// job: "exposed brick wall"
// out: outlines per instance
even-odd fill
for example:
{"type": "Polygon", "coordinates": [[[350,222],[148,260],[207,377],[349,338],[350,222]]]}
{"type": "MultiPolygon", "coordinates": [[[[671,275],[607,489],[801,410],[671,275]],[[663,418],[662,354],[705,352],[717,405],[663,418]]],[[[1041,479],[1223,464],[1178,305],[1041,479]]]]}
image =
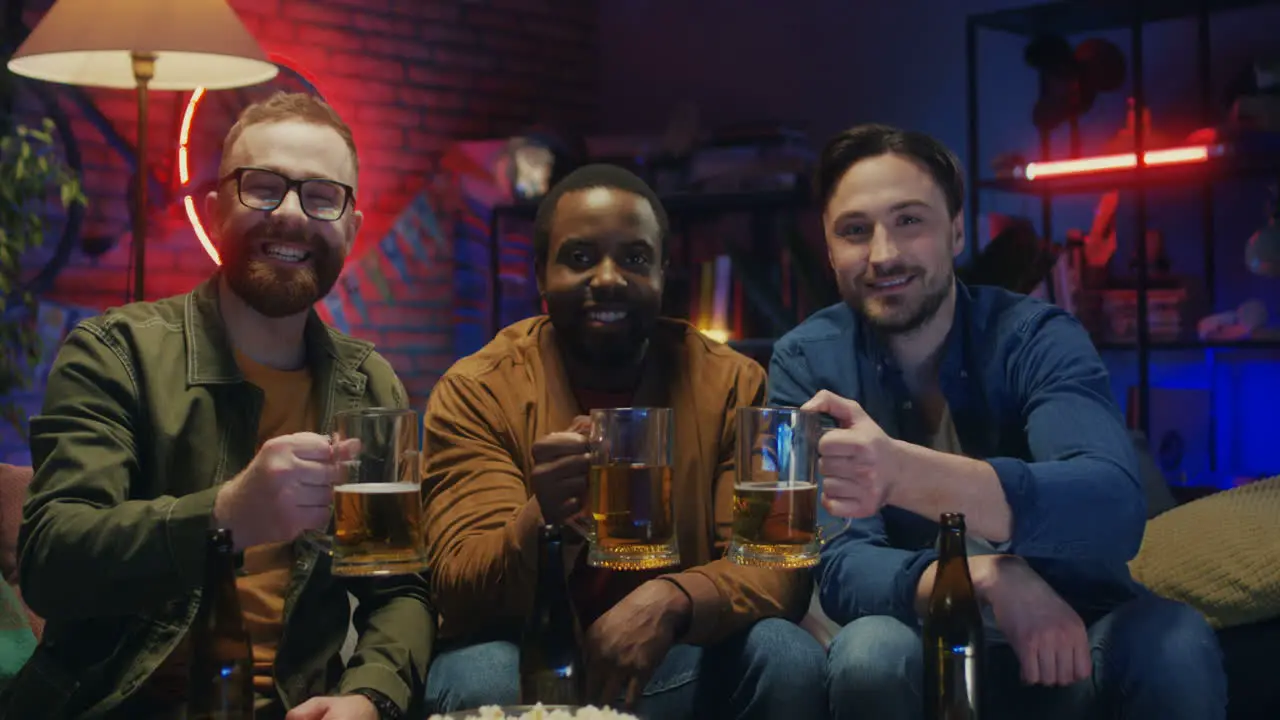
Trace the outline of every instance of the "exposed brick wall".
{"type": "MultiPolygon", "coordinates": [[[[353,334],[375,341],[398,369],[419,410],[437,375],[454,353],[450,288],[452,244],[443,238],[404,236],[406,229],[421,226],[405,213],[416,198],[444,214],[446,190],[435,186],[440,156],[453,141],[509,136],[540,122],[582,133],[593,129],[595,118],[597,0],[231,0],[231,5],[268,52],[284,58],[310,78],[352,127],[361,160],[359,202],[366,219],[338,299],[337,311],[353,334]],[[403,268],[382,254],[386,247],[399,247],[403,268]],[[350,306],[355,296],[363,300],[363,311],[350,306]]],[[[51,302],[100,310],[123,301],[129,272],[128,163],[63,93],[61,103],[71,116],[85,166],[84,181],[91,202],[82,237],[116,238],[112,248],[94,258],[79,248],[48,296],[51,302]]],[[[187,291],[214,269],[187,223],[179,195],[150,212],[146,289],[149,299],[187,291]]],[[[150,113],[149,171],[160,188],[177,191],[177,138],[187,93],[153,92],[150,113]]],[[[90,89],[86,93],[130,146],[136,136],[136,107],[133,92],[90,89]]],[[[206,95],[201,112],[212,127],[240,106],[233,90],[206,95]]],[[[50,1],[27,0],[27,24],[34,27],[50,1]]],[[[216,152],[216,140],[207,139],[195,153],[207,164],[216,152]]],[[[0,454],[15,449],[16,438],[0,432],[0,454]]],[[[445,234],[453,226],[441,218],[445,234]]]]}

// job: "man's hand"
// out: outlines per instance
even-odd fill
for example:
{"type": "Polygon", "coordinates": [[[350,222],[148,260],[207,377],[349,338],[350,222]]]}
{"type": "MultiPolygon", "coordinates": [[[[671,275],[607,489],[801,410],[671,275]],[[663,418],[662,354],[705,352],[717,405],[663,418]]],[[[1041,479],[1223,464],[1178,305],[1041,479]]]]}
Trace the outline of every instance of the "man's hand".
{"type": "Polygon", "coordinates": [[[640,586],[596,621],[588,631],[586,638],[589,689],[588,700],[606,705],[613,702],[625,689],[625,702],[628,707],[634,706],[649,679],[676,641],[676,630],[692,612],[691,602],[687,594],[675,584],[665,580],[651,580],[640,586]]]}
{"type": "Polygon", "coordinates": [[[379,720],[379,713],[371,701],[362,695],[348,695],[337,697],[314,697],[286,713],[285,720],[379,720]]]}
{"type": "Polygon", "coordinates": [[[1056,685],[1069,685],[1089,677],[1092,671],[1091,647],[1085,626],[1078,614],[1023,560],[1014,556],[982,556],[971,559],[975,587],[981,598],[992,606],[997,625],[1007,638],[1020,662],[1022,679],[1025,684],[1056,685]]]}
{"type": "Polygon", "coordinates": [[[583,509],[587,490],[587,475],[589,467],[588,440],[586,433],[589,427],[589,417],[576,417],[569,430],[550,434],[536,441],[532,448],[532,456],[535,464],[530,479],[533,492],[539,503],[544,521],[549,524],[560,524],[583,509]]]}
{"type": "Polygon", "coordinates": [[[900,462],[897,446],[857,403],[823,390],[802,406],[802,410],[826,413],[837,421],[838,428],[827,431],[818,442],[819,469],[823,476],[823,504],[833,516],[848,518],[864,518],[874,516],[885,505],[893,484],[898,479],[900,462]]]}
{"type": "Polygon", "coordinates": [[[221,487],[215,500],[214,519],[217,526],[231,529],[235,547],[242,549],[261,544],[291,540],[305,530],[325,529],[330,521],[333,486],[341,481],[346,470],[340,464],[355,458],[359,451],[359,440],[351,439],[334,445],[323,435],[305,432],[281,436],[268,440],[244,471],[221,487]]]}

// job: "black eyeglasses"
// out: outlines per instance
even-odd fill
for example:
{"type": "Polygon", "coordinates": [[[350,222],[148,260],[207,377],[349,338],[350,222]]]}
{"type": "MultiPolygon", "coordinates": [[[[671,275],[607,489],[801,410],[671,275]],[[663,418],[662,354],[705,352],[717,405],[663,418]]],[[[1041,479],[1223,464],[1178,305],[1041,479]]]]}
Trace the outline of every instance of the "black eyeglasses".
{"type": "Polygon", "coordinates": [[[349,205],[354,205],[354,191],[351,186],[332,180],[320,178],[297,180],[271,170],[251,167],[241,167],[232,171],[219,180],[219,186],[231,180],[236,180],[238,199],[243,205],[251,209],[271,212],[278,208],[290,190],[296,191],[304,214],[316,220],[332,222],[341,218],[349,205]]]}

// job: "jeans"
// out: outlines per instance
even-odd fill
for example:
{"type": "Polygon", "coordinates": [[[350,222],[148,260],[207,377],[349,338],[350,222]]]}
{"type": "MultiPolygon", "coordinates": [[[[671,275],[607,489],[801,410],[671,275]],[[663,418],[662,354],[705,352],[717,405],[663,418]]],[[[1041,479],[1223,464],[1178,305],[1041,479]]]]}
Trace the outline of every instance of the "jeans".
{"type": "MultiPolygon", "coordinates": [[[[1113,610],[1087,628],[1094,662],[1090,678],[1065,687],[1029,686],[1020,683],[1018,660],[1009,645],[988,643],[984,687],[984,717],[1005,719],[1088,720],[1095,717],[1134,720],[1222,720],[1226,717],[1227,695],[1226,680],[1216,636],[1204,618],[1191,607],[1145,593],[1113,610]]],[[[832,643],[828,655],[828,682],[833,720],[919,720],[923,715],[923,652],[919,630],[888,616],[865,616],[845,626],[832,643]]]]}
{"type": "MultiPolygon", "coordinates": [[[[766,619],[713,647],[674,645],[647,684],[632,713],[647,720],[668,720],[716,718],[755,719],[790,718],[820,720],[827,718],[823,650],[814,638],[797,625],[780,619],[766,619]]],[[[514,705],[519,701],[519,646],[503,640],[446,648],[435,657],[429,671],[426,690],[428,712],[450,712],[488,705],[514,705]]]]}

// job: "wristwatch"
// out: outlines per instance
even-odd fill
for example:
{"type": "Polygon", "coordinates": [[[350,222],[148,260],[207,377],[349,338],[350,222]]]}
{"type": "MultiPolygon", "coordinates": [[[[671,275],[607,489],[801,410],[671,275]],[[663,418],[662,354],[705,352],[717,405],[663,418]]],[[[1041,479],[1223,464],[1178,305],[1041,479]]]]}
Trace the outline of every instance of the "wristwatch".
{"type": "Polygon", "coordinates": [[[377,710],[379,716],[379,720],[404,720],[404,715],[399,708],[390,698],[380,691],[369,688],[362,688],[353,691],[351,694],[360,695],[365,697],[370,700],[377,710]]]}

